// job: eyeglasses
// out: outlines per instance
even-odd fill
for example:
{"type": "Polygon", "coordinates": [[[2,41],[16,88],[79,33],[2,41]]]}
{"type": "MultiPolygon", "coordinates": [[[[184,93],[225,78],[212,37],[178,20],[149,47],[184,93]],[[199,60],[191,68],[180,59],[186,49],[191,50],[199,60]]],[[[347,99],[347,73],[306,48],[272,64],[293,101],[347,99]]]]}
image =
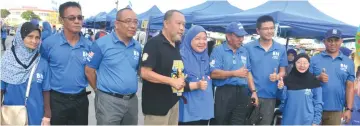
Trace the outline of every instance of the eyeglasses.
{"type": "Polygon", "coordinates": [[[118,21],[124,23],[128,25],[134,24],[137,25],[138,24],[138,20],[136,18],[135,20],[129,19],[122,20],[118,19],[115,19],[118,21]]]}
{"type": "Polygon", "coordinates": [[[76,16],[70,15],[72,16],[63,17],[61,18],[68,19],[70,21],[75,21],[77,18],[80,22],[81,21],[84,19],[84,16],[80,15],[76,16]]]}
{"type": "Polygon", "coordinates": [[[309,65],[309,63],[307,62],[295,62],[297,66],[298,65],[309,65]]]}

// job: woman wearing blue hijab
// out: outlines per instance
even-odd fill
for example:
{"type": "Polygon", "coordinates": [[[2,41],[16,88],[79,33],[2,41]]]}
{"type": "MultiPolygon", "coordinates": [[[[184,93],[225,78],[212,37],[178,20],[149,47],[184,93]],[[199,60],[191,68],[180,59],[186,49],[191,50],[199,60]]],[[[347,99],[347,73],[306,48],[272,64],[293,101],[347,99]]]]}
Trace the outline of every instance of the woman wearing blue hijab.
{"type": "Polygon", "coordinates": [[[28,125],[50,125],[50,94],[49,92],[50,88],[48,66],[46,59],[42,59],[39,55],[39,51],[41,35],[40,29],[29,22],[27,22],[18,27],[11,49],[7,50],[4,54],[1,60],[1,95],[4,99],[2,104],[7,105],[26,105],[28,116],[28,125]],[[25,93],[28,87],[28,81],[32,82],[31,83],[28,98],[25,104],[25,93]]]}
{"type": "Polygon", "coordinates": [[[183,93],[183,97],[180,101],[179,108],[179,125],[208,125],[209,120],[214,117],[214,104],[212,88],[212,82],[210,78],[209,58],[207,48],[207,37],[205,29],[203,27],[194,25],[190,28],[184,38],[182,44],[180,52],[183,60],[184,66],[184,73],[187,75],[186,82],[190,82],[189,86],[191,91],[183,93]]]}

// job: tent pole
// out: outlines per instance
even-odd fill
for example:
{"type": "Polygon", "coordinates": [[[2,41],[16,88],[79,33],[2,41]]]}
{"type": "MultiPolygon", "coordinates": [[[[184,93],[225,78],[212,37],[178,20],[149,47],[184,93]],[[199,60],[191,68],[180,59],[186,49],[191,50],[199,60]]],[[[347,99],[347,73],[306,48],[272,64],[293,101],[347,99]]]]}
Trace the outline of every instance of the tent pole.
{"type": "Polygon", "coordinates": [[[287,37],[286,44],[286,51],[288,49],[289,39],[289,37],[287,37]]]}

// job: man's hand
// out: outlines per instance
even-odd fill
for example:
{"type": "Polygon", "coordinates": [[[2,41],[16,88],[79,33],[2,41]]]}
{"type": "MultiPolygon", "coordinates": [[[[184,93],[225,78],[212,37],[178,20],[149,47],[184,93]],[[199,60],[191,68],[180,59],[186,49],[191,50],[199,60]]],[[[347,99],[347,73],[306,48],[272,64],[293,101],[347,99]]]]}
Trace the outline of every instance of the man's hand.
{"type": "Polygon", "coordinates": [[[279,89],[283,89],[284,85],[283,78],[281,76],[279,81],[278,82],[278,86],[277,84],[278,88],[279,89]]]}
{"type": "Polygon", "coordinates": [[[199,81],[199,86],[201,90],[206,90],[208,85],[207,81],[206,81],[204,76],[203,75],[202,80],[199,81]]]}
{"type": "Polygon", "coordinates": [[[321,74],[319,76],[319,80],[323,82],[323,83],[327,83],[329,78],[328,79],[328,74],[327,76],[325,68],[323,68],[321,74]]]}
{"type": "Polygon", "coordinates": [[[344,119],[346,122],[347,123],[349,123],[352,115],[351,116],[351,111],[350,110],[346,110],[343,115],[344,119]]]}
{"type": "Polygon", "coordinates": [[[41,126],[50,126],[50,118],[44,117],[43,118],[41,124],[41,126]]]}
{"type": "Polygon", "coordinates": [[[239,77],[246,78],[248,75],[248,69],[245,68],[245,65],[239,69],[234,71],[233,73],[235,77],[239,77]]]}
{"type": "Polygon", "coordinates": [[[259,105],[259,102],[258,97],[256,92],[253,92],[251,98],[254,99],[255,99],[255,101],[254,105],[257,106],[259,105]]]}
{"type": "Polygon", "coordinates": [[[279,79],[279,75],[277,74],[277,70],[278,69],[274,68],[274,72],[272,74],[271,73],[269,77],[270,81],[274,82],[278,80],[279,79]]]}
{"type": "Polygon", "coordinates": [[[185,85],[185,81],[184,78],[179,78],[173,79],[173,77],[170,83],[170,87],[171,86],[178,90],[182,89],[185,85]]]}

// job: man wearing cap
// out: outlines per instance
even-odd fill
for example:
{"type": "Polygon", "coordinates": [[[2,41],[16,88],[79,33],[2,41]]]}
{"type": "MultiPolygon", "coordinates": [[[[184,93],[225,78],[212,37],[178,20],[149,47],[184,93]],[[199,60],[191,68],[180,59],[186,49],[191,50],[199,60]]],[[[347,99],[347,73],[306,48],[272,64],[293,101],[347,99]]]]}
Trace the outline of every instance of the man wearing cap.
{"type": "Polygon", "coordinates": [[[354,72],[354,64],[352,60],[346,56],[339,50],[342,43],[343,43],[341,31],[337,29],[330,29],[325,35],[324,43],[326,50],[317,55],[312,57],[310,63],[310,71],[321,81],[323,92],[323,100],[324,104],[323,106],[322,125],[340,125],[341,121],[341,115],[343,114],[343,117],[347,123],[351,119],[351,115],[353,104],[354,95],[353,84],[355,79],[354,72]],[[345,107],[345,111],[343,111],[345,107]]]}
{"type": "Polygon", "coordinates": [[[286,68],[288,64],[287,59],[287,52],[284,46],[279,43],[275,42],[272,38],[274,35],[274,19],[270,16],[265,15],[260,17],[257,19],[256,28],[257,33],[260,35],[260,38],[252,42],[248,43],[244,46],[247,50],[249,54],[250,61],[251,67],[251,72],[253,76],[256,89],[252,89],[252,92],[257,92],[259,99],[259,103],[258,107],[259,112],[262,117],[261,121],[257,122],[257,125],[270,125],[273,119],[273,117],[277,94],[277,80],[284,76],[286,72],[286,68]]]}
{"type": "MultiPolygon", "coordinates": [[[[210,61],[211,76],[216,87],[215,98],[215,120],[217,125],[244,125],[245,123],[246,116],[249,110],[248,106],[251,102],[250,97],[248,94],[248,87],[251,90],[255,90],[254,84],[252,78],[250,70],[251,66],[249,62],[249,57],[248,53],[244,47],[242,47],[242,43],[244,39],[244,37],[247,33],[244,29],[241,23],[232,22],[227,26],[226,31],[226,37],[227,41],[213,49],[211,56],[210,61]]],[[[253,92],[251,97],[255,99],[255,104],[259,103],[258,102],[256,92],[253,92]]]]}

